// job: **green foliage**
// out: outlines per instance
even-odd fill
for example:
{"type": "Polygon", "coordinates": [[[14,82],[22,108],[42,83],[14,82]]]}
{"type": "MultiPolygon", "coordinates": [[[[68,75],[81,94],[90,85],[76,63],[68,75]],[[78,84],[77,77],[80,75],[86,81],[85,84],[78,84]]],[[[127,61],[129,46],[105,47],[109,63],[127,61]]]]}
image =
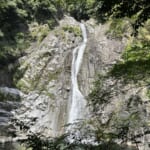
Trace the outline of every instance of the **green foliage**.
{"type": "Polygon", "coordinates": [[[15,84],[18,88],[20,87],[16,85],[18,85],[18,82],[23,76],[28,67],[26,66],[25,68],[19,69],[18,70],[19,66],[17,66],[15,70],[13,72],[13,80],[14,86],[15,84]]]}
{"type": "Polygon", "coordinates": [[[11,62],[11,58],[14,60],[23,55],[24,55],[23,50],[27,48],[31,42],[32,41],[36,39],[40,43],[49,31],[49,28],[51,28],[57,24],[57,18],[61,18],[63,15],[63,13],[60,13],[62,9],[62,4],[60,0],[54,1],[46,0],[42,1],[38,0],[31,0],[27,1],[21,0],[14,0],[10,1],[8,0],[4,1],[2,0],[0,6],[0,61],[4,64],[11,62]],[[39,30],[38,36],[34,35],[29,31],[29,25],[33,22],[38,22],[39,26],[42,26],[39,30]],[[48,27],[44,27],[43,24],[48,24],[49,26],[48,27]]]}
{"type": "Polygon", "coordinates": [[[37,41],[38,43],[42,43],[41,42],[48,34],[50,30],[48,24],[43,24],[39,25],[39,24],[35,22],[36,23],[32,23],[30,26],[30,30],[31,38],[33,41],[37,41]]]}
{"type": "Polygon", "coordinates": [[[131,22],[129,18],[124,18],[120,19],[116,18],[117,19],[112,19],[110,22],[110,26],[108,31],[106,33],[107,36],[113,38],[117,39],[121,39],[125,36],[130,36],[127,34],[131,34],[133,29],[132,30],[131,22]]]}
{"type": "Polygon", "coordinates": [[[64,29],[62,30],[67,31],[74,34],[76,36],[81,36],[82,35],[80,27],[76,26],[71,26],[67,25],[62,28],[64,29]]]}
{"type": "Polygon", "coordinates": [[[146,94],[150,99],[150,88],[148,88],[146,94]]]}
{"type": "Polygon", "coordinates": [[[126,49],[123,55],[123,59],[127,62],[127,61],[131,61],[135,62],[136,60],[136,62],[141,61],[146,61],[150,59],[150,43],[147,41],[138,41],[140,40],[136,41],[126,47],[126,49]]]}
{"type": "Polygon", "coordinates": [[[55,138],[50,138],[45,140],[41,138],[36,135],[32,134],[34,135],[30,135],[27,141],[28,148],[29,147],[33,149],[31,150],[111,150],[124,150],[128,147],[122,146],[121,146],[113,142],[105,142],[101,144],[98,145],[84,144],[79,141],[76,141],[72,143],[69,142],[67,138],[68,138],[68,135],[63,135],[59,137],[55,138]]]}
{"type": "Polygon", "coordinates": [[[136,82],[141,80],[145,80],[149,77],[150,73],[149,64],[150,66],[150,60],[143,60],[145,61],[140,60],[138,61],[133,61],[121,62],[115,65],[111,71],[111,75],[116,77],[118,78],[122,78],[122,77],[126,80],[124,81],[128,81],[132,80],[136,82]]]}
{"type": "MultiPolygon", "coordinates": [[[[29,28],[29,24],[34,21],[34,22],[38,22],[39,25],[48,24],[50,29],[58,23],[58,19],[62,18],[64,13],[68,13],[72,16],[76,18],[77,20],[88,19],[92,16],[100,20],[105,21],[109,19],[110,17],[117,18],[129,17],[132,21],[131,22],[133,28],[137,29],[144,21],[148,19],[149,15],[149,9],[150,5],[148,1],[142,0],[133,0],[132,2],[115,0],[116,1],[102,0],[54,0],[43,0],[45,1],[37,0],[30,0],[26,1],[22,0],[11,0],[13,1],[5,0],[7,1],[1,0],[0,9],[0,61],[6,62],[9,61],[8,57],[11,56],[15,58],[21,57],[19,56],[24,54],[21,50],[27,48],[32,40],[32,35],[30,36],[29,28]]],[[[111,27],[110,32],[113,36],[122,37],[123,32],[126,32],[126,26],[119,21],[119,24],[117,24],[118,21],[112,22],[111,27]],[[115,24],[117,28],[114,30],[115,24]]],[[[38,41],[42,41],[47,34],[48,29],[41,31],[42,33],[38,41]]]]}
{"type": "MultiPolygon", "coordinates": [[[[117,144],[115,142],[111,141],[94,141],[98,143],[97,144],[87,143],[82,142],[82,137],[83,139],[87,138],[83,135],[80,135],[80,139],[74,132],[72,133],[67,133],[62,135],[58,137],[48,137],[50,138],[43,137],[37,134],[31,133],[31,131],[29,135],[27,135],[28,139],[24,141],[24,145],[25,144],[27,148],[31,148],[33,150],[107,150],[105,149],[110,150],[108,149],[115,150],[124,150],[128,149],[128,147],[117,144]],[[72,142],[70,142],[70,139],[72,139],[72,142]]],[[[22,121],[20,122],[19,120],[15,119],[12,121],[17,124],[20,128],[21,130],[25,130],[29,129],[28,125],[25,125],[22,121]]],[[[89,136],[88,136],[88,139],[93,138],[89,136]]],[[[79,131],[78,129],[77,133],[79,131]]],[[[76,127],[79,129],[77,126],[76,127]]]]}
{"type": "Polygon", "coordinates": [[[149,11],[150,5],[149,1],[141,0],[124,1],[116,0],[111,1],[109,0],[95,0],[95,15],[102,21],[106,21],[110,16],[114,18],[118,18],[127,17],[131,18],[133,16],[137,15],[133,26],[134,26],[135,30],[136,29],[145,21],[150,17],[150,13],[149,11]]]}
{"type": "Polygon", "coordinates": [[[95,106],[91,108],[93,109],[92,110],[93,112],[97,112],[99,109],[99,105],[101,105],[107,103],[108,103],[109,97],[111,92],[110,90],[105,88],[103,84],[104,84],[104,82],[107,77],[108,76],[99,75],[95,81],[94,84],[94,86],[91,93],[89,94],[88,99],[89,105],[95,106]]]}
{"type": "Polygon", "coordinates": [[[78,20],[87,19],[85,20],[89,19],[92,14],[93,10],[93,6],[95,1],[93,0],[65,0],[66,6],[66,11],[68,12],[74,17],[78,20]]]}
{"type": "MultiPolygon", "coordinates": [[[[101,114],[101,110],[105,109],[105,106],[110,105],[109,102],[113,93],[118,91],[117,83],[115,87],[115,85],[107,86],[109,79],[114,78],[124,79],[124,83],[133,81],[137,84],[138,82],[146,85],[150,83],[150,53],[150,36],[149,38],[150,32],[149,28],[150,24],[149,18],[143,25],[143,26],[138,29],[138,33],[136,37],[129,36],[129,42],[125,49],[125,50],[122,56],[122,60],[117,63],[113,67],[107,75],[108,76],[100,76],[96,79],[93,90],[89,95],[89,105],[92,111],[94,116],[92,124],[95,128],[96,137],[100,141],[113,141],[116,139],[122,139],[123,142],[128,140],[136,142],[136,138],[135,131],[139,133],[142,126],[145,130],[149,130],[149,125],[148,120],[143,116],[146,116],[146,107],[139,96],[133,95],[127,100],[122,104],[117,104],[117,108],[110,112],[109,118],[104,124],[100,118],[101,114]]],[[[120,26],[122,22],[120,19],[117,25],[118,18],[115,23],[113,28],[120,26]]],[[[147,96],[149,96],[149,88],[147,91],[147,96]]],[[[119,28],[119,30],[121,29],[123,28],[119,28]]]]}
{"type": "Polygon", "coordinates": [[[150,61],[150,36],[149,38],[150,32],[149,28],[150,26],[150,22],[148,19],[143,26],[144,27],[140,27],[139,30],[137,37],[133,39],[130,39],[129,44],[127,45],[125,50],[122,56],[123,60],[115,65],[111,71],[111,75],[118,77],[124,77],[124,79],[128,79],[133,80],[137,82],[138,80],[142,80],[146,81],[149,77],[150,73],[150,67],[149,69],[150,61]]]}
{"type": "Polygon", "coordinates": [[[140,97],[137,95],[131,95],[131,97],[125,102],[120,104],[116,102],[117,106],[112,111],[111,109],[108,116],[108,120],[105,122],[102,121],[102,112],[105,112],[105,106],[110,105],[110,101],[112,94],[116,89],[115,85],[113,85],[113,91],[109,84],[106,88],[104,83],[103,85],[103,81],[105,83],[107,82],[107,78],[105,78],[99,77],[96,81],[95,83],[94,90],[90,93],[89,98],[89,105],[91,109],[90,109],[93,113],[93,117],[90,124],[93,126],[97,141],[102,141],[104,142],[109,141],[115,141],[115,139],[122,139],[120,140],[125,141],[129,140],[135,142],[135,140],[136,132],[140,132],[140,127],[144,127],[144,130],[149,130],[148,122],[144,116],[145,116],[146,108],[140,97]],[[102,100],[105,98],[105,101],[102,100]]]}

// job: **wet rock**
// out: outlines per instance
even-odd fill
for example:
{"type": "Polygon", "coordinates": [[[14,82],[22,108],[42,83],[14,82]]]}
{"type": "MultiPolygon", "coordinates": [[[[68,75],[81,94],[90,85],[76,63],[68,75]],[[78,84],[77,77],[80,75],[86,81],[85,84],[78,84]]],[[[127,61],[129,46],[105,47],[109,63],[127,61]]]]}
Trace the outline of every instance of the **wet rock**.
{"type": "MultiPolygon", "coordinates": [[[[37,133],[41,134],[45,136],[56,136],[60,135],[65,132],[64,126],[68,120],[70,105],[70,100],[72,92],[71,87],[71,71],[72,55],[73,49],[81,44],[82,38],[80,34],[78,36],[75,31],[79,28],[80,30],[79,22],[70,17],[66,17],[60,21],[60,25],[50,32],[40,45],[32,46],[28,49],[28,54],[19,60],[20,64],[19,71],[27,68],[22,78],[17,82],[17,86],[20,90],[26,94],[22,96],[22,102],[21,107],[14,112],[15,118],[29,127],[28,132],[23,132],[26,134],[31,131],[37,133]],[[68,26],[71,26],[68,31],[68,26]]],[[[112,66],[112,62],[114,62],[120,58],[120,54],[124,46],[123,42],[107,39],[105,33],[108,27],[109,26],[101,25],[97,26],[92,19],[85,23],[87,29],[88,37],[87,46],[85,50],[83,61],[78,77],[78,81],[80,89],[85,97],[87,97],[92,87],[93,82],[97,73],[106,72],[107,65],[112,66]]],[[[111,86],[111,81],[109,81],[111,86]]]]}

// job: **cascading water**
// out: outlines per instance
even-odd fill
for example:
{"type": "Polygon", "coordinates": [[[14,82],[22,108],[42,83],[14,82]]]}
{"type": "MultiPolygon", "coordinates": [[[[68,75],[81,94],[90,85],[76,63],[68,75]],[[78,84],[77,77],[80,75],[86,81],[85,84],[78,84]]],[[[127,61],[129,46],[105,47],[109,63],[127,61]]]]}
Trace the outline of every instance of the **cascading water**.
{"type": "Polygon", "coordinates": [[[86,29],[84,23],[83,25],[81,22],[80,27],[82,31],[83,41],[80,46],[76,47],[73,51],[72,67],[71,72],[72,89],[71,106],[70,110],[69,115],[68,123],[71,124],[75,123],[76,121],[80,119],[84,119],[85,115],[86,103],[86,101],[84,97],[80,91],[79,89],[77,77],[79,72],[83,57],[84,52],[86,47],[87,39],[86,29]]]}

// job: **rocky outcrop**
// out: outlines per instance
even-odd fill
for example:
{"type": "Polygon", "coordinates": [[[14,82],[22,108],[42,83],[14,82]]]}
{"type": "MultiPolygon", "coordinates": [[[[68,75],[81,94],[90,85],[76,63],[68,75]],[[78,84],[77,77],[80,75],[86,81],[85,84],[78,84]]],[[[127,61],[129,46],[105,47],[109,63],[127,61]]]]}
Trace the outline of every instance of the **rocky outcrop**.
{"type": "Polygon", "coordinates": [[[113,135],[113,134],[120,139],[120,143],[128,143],[129,141],[130,145],[132,145],[139,148],[140,150],[149,149],[149,130],[150,132],[149,123],[150,116],[149,109],[150,105],[149,101],[149,97],[147,95],[147,91],[148,87],[144,85],[144,86],[130,82],[129,84],[125,83],[123,79],[118,79],[110,77],[103,78],[101,82],[101,86],[99,89],[99,101],[91,102],[93,103],[97,102],[95,106],[93,107],[92,108],[93,115],[92,116],[94,121],[96,119],[97,124],[96,124],[95,128],[99,127],[99,130],[102,130],[104,135],[113,135]]]}
{"type": "MultiPolygon", "coordinates": [[[[82,43],[82,35],[79,23],[72,18],[65,15],[65,17],[54,30],[50,31],[47,37],[40,43],[32,43],[31,47],[25,51],[26,55],[20,58],[17,63],[17,69],[13,76],[7,73],[7,71],[14,67],[11,63],[6,71],[2,69],[0,73],[4,78],[0,81],[2,87],[0,87],[0,122],[1,130],[0,129],[1,140],[5,136],[14,136],[18,139],[26,138],[25,136],[32,132],[47,137],[53,137],[61,135],[65,132],[65,126],[68,121],[71,99],[72,90],[71,87],[71,71],[72,55],[73,49],[82,43]],[[17,89],[13,88],[14,84],[12,80],[16,83],[17,89]],[[13,127],[10,123],[11,118],[13,121],[13,127]]],[[[127,41],[126,37],[119,40],[108,38],[105,34],[109,27],[109,24],[99,25],[92,19],[84,23],[86,27],[88,39],[81,68],[78,75],[78,82],[80,90],[86,99],[93,88],[93,83],[98,74],[101,74],[102,78],[100,82],[99,98],[95,105],[94,109],[90,107],[90,118],[92,115],[92,121],[96,119],[98,121],[98,125],[94,126],[95,128],[99,127],[107,133],[120,132],[120,136],[121,142],[128,142],[132,146],[139,147],[140,150],[148,149],[149,143],[149,120],[150,116],[149,109],[150,105],[147,93],[150,88],[141,81],[137,82],[126,82],[123,77],[118,78],[109,73],[114,65],[121,59],[121,55],[127,41]],[[125,140],[122,136],[122,130],[121,130],[122,125],[128,126],[128,141],[123,141],[125,140]]]]}
{"type": "Polygon", "coordinates": [[[109,71],[109,70],[120,58],[126,42],[126,41],[124,38],[122,41],[118,41],[114,39],[108,39],[106,35],[106,31],[109,29],[109,25],[108,24],[102,25],[101,24],[97,26],[95,21],[94,20],[90,20],[85,24],[87,25],[88,35],[88,42],[86,50],[84,56],[84,58],[81,70],[80,72],[79,83],[81,87],[80,87],[86,97],[89,93],[92,88],[94,82],[97,75],[100,74],[104,74],[109,71]]]}
{"type": "MultiPolygon", "coordinates": [[[[71,87],[71,71],[72,55],[73,49],[82,43],[82,36],[79,22],[75,21],[73,18],[66,16],[54,30],[50,31],[47,37],[40,43],[33,43],[30,48],[26,50],[26,55],[22,57],[18,60],[19,65],[14,75],[14,80],[18,89],[8,88],[3,86],[11,86],[1,81],[3,87],[0,88],[0,94],[1,102],[0,109],[1,119],[0,123],[2,127],[5,123],[5,129],[10,128],[10,133],[21,138],[25,138],[25,136],[31,132],[48,137],[53,137],[61,135],[65,132],[65,126],[68,121],[71,99],[72,90],[71,87]],[[10,118],[13,118],[16,129],[9,124],[10,118]]],[[[81,68],[78,77],[78,82],[80,90],[86,99],[93,88],[93,83],[98,74],[105,76],[102,80],[101,85],[99,102],[95,106],[95,110],[91,110],[92,119],[98,119],[99,125],[106,128],[108,132],[119,132],[112,127],[116,126],[118,127],[126,122],[127,124],[131,124],[130,130],[136,137],[136,141],[141,143],[139,145],[140,150],[148,146],[149,140],[148,142],[149,110],[149,97],[146,95],[148,87],[141,83],[129,82],[125,83],[123,78],[117,78],[109,74],[112,67],[121,59],[121,55],[127,40],[126,38],[119,40],[108,38],[105,34],[109,27],[109,24],[101,25],[102,24],[97,25],[95,21],[92,19],[84,23],[86,27],[88,39],[81,68]],[[134,119],[133,123],[130,119],[134,119]]],[[[4,128],[1,129],[1,136],[3,134],[4,128]]],[[[129,135],[131,142],[133,137],[129,135]]],[[[7,77],[10,81],[10,77],[6,76],[7,77]]],[[[136,144],[134,142],[130,144],[136,144]]]]}
{"type": "Polygon", "coordinates": [[[12,137],[16,136],[16,131],[14,127],[11,123],[11,119],[13,118],[13,114],[14,113],[10,112],[16,109],[20,106],[20,97],[22,96],[22,92],[19,91],[19,90],[12,88],[4,87],[0,87],[0,142],[4,142],[8,140],[11,140],[11,136],[12,137]]]}
{"type": "MultiPolygon", "coordinates": [[[[18,67],[18,72],[24,72],[23,76],[17,82],[17,86],[24,94],[22,97],[22,106],[14,112],[16,119],[28,126],[28,128],[24,134],[28,134],[29,132],[38,133],[45,136],[56,136],[61,135],[64,131],[64,127],[68,120],[71,92],[71,69],[72,55],[73,49],[77,46],[82,42],[82,38],[79,23],[70,17],[66,17],[60,21],[60,25],[50,32],[40,45],[34,43],[27,51],[27,55],[19,59],[20,65],[19,69],[18,67]]],[[[105,34],[108,28],[108,25],[101,25],[97,26],[93,19],[85,23],[87,29],[88,37],[87,47],[86,48],[83,61],[80,72],[78,76],[78,82],[81,90],[85,97],[87,97],[91,89],[94,80],[96,75],[101,72],[106,72],[119,58],[124,46],[125,42],[121,41],[117,41],[112,39],[108,39],[105,34]]]]}
{"type": "Polygon", "coordinates": [[[33,45],[28,51],[28,55],[20,59],[20,68],[18,68],[18,71],[25,71],[23,76],[17,83],[17,87],[21,89],[25,94],[22,98],[23,102],[22,103],[22,107],[18,109],[15,113],[16,119],[28,126],[30,132],[37,133],[41,134],[45,136],[58,136],[64,132],[64,125],[66,124],[68,115],[68,101],[70,96],[71,88],[70,90],[71,81],[70,83],[71,73],[71,68],[72,52],[73,48],[77,46],[81,42],[82,38],[81,37],[81,33],[79,25],[75,20],[67,16],[66,19],[62,20],[59,26],[49,33],[49,34],[43,41],[40,45],[33,45]]]}
{"type": "MultiPolygon", "coordinates": [[[[98,134],[108,136],[108,140],[113,135],[119,138],[119,142],[117,143],[122,143],[126,144],[131,145],[136,149],[143,150],[149,150],[149,136],[150,130],[149,123],[150,115],[149,108],[150,106],[148,93],[149,91],[149,84],[143,80],[134,80],[127,78],[124,74],[117,76],[113,73],[114,65],[120,63],[118,62],[123,60],[121,60],[121,56],[124,45],[126,43],[126,39],[123,38],[120,42],[119,46],[118,41],[114,40],[107,40],[106,36],[102,36],[98,39],[100,39],[96,45],[102,41],[103,47],[98,50],[97,54],[101,54],[99,56],[95,55],[94,60],[98,57],[99,64],[97,61],[95,66],[99,67],[101,68],[97,68],[96,73],[100,74],[96,82],[97,86],[97,90],[93,90],[94,92],[90,95],[91,100],[89,100],[90,105],[92,114],[91,116],[95,129],[98,129],[98,134]],[[94,94],[95,94],[99,97],[94,97],[94,94]],[[93,93],[95,92],[99,94],[93,93]],[[102,134],[101,133],[102,130],[102,134]]],[[[101,33],[96,33],[97,35],[101,35],[102,31],[101,33]]],[[[100,27],[102,28],[107,26],[105,25],[100,27]]],[[[85,87],[89,87],[87,84],[85,87]]],[[[100,139],[104,137],[99,137],[100,139]]],[[[91,67],[92,69],[95,67],[91,67]]],[[[90,68],[89,71],[90,73],[90,68]]]]}

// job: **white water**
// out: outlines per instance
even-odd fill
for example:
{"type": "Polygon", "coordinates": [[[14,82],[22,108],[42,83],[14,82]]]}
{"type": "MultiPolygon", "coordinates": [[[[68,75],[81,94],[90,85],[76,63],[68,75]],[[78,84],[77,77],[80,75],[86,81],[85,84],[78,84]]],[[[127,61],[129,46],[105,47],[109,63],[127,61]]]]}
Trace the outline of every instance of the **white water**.
{"type": "Polygon", "coordinates": [[[84,97],[80,91],[79,89],[77,77],[80,70],[80,67],[83,59],[83,55],[85,50],[87,41],[87,37],[85,25],[81,23],[80,26],[80,27],[82,31],[83,41],[80,46],[76,47],[73,51],[72,67],[71,72],[72,89],[71,106],[69,114],[68,124],[72,124],[79,120],[80,119],[84,119],[84,117],[86,106],[86,101],[84,97]]]}

